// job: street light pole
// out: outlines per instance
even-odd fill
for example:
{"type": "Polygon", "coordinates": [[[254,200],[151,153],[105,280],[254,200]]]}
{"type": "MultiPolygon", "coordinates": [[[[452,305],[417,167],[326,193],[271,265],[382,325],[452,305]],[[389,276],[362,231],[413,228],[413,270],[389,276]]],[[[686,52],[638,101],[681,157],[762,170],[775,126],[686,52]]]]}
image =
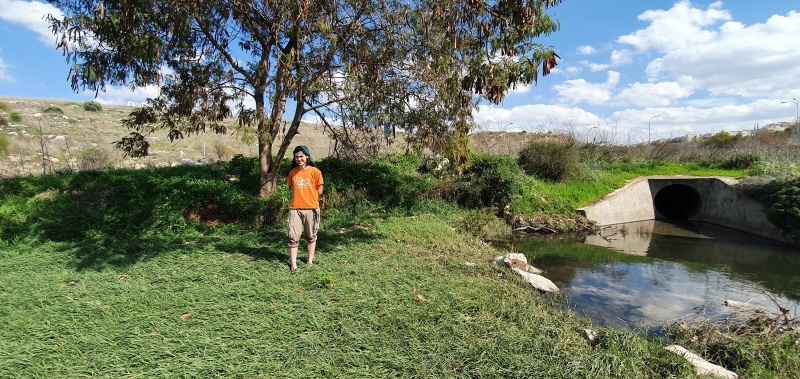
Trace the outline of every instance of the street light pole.
{"type": "Polygon", "coordinates": [[[662,115],[657,115],[650,117],[650,118],[648,122],[648,146],[650,145],[651,141],[651,137],[650,133],[651,127],[650,129],[652,119],[656,117],[660,117],[662,115]]]}
{"type": "Polygon", "coordinates": [[[781,104],[794,102],[796,105],[796,126],[792,134],[792,135],[796,137],[800,137],[800,101],[799,101],[795,98],[791,99],[793,100],[787,101],[782,101],[781,104]]]}

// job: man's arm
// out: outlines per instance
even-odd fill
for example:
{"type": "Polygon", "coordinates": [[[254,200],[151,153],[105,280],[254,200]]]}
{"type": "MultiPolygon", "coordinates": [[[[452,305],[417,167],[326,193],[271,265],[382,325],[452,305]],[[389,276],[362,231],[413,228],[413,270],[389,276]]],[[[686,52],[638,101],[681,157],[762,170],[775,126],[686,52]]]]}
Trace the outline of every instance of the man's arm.
{"type": "Polygon", "coordinates": [[[323,185],[319,185],[318,187],[317,185],[317,189],[318,195],[322,195],[323,193],[323,185]]]}

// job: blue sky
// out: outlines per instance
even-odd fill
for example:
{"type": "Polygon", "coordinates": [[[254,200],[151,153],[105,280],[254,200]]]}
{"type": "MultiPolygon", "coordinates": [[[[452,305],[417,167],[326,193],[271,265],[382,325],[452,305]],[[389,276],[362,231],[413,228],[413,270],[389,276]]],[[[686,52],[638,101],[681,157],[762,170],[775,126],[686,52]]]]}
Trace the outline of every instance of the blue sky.
{"type": "MultiPolygon", "coordinates": [[[[549,11],[561,22],[561,30],[540,40],[543,44],[554,47],[562,59],[550,76],[540,77],[538,85],[515,89],[500,105],[483,105],[473,115],[482,130],[571,132],[581,138],[610,140],[619,143],[642,142],[651,139],[717,132],[745,130],[771,123],[795,121],[797,106],[791,99],[800,99],[800,2],[795,0],[742,1],[566,0],[549,11]]],[[[56,37],[50,33],[43,16],[57,11],[49,4],[35,1],[0,0],[0,96],[63,99],[81,101],[95,100],[94,92],[73,93],[66,79],[69,68],[60,52],[55,50],[56,37]]],[[[138,102],[157,95],[159,89],[151,87],[133,91],[121,86],[99,94],[96,100],[106,104],[124,104],[129,101],[138,102]]]]}

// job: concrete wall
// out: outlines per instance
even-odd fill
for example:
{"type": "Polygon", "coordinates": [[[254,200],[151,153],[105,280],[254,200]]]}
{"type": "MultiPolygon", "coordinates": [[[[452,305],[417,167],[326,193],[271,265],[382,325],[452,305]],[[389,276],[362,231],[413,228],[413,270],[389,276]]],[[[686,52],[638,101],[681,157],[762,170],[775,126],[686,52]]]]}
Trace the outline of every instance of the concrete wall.
{"type": "Polygon", "coordinates": [[[731,186],[737,182],[734,178],[712,177],[655,176],[635,179],[624,187],[606,196],[596,203],[577,210],[584,216],[602,226],[656,219],[668,219],[678,214],[691,221],[703,222],[722,226],[782,242],[790,242],[777,227],[768,220],[762,205],[747,197],[731,186]]]}

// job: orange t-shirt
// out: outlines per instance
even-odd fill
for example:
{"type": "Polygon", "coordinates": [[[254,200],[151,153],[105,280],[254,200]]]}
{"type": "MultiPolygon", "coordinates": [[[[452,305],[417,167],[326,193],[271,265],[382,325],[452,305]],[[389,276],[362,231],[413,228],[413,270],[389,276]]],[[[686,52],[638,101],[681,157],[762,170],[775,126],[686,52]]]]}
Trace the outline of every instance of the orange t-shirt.
{"type": "Polygon", "coordinates": [[[289,207],[292,209],[314,209],[319,208],[319,200],[318,187],[324,184],[323,176],[320,170],[310,165],[308,168],[304,169],[297,167],[291,170],[286,183],[291,187],[292,193],[292,198],[289,207]]]}

